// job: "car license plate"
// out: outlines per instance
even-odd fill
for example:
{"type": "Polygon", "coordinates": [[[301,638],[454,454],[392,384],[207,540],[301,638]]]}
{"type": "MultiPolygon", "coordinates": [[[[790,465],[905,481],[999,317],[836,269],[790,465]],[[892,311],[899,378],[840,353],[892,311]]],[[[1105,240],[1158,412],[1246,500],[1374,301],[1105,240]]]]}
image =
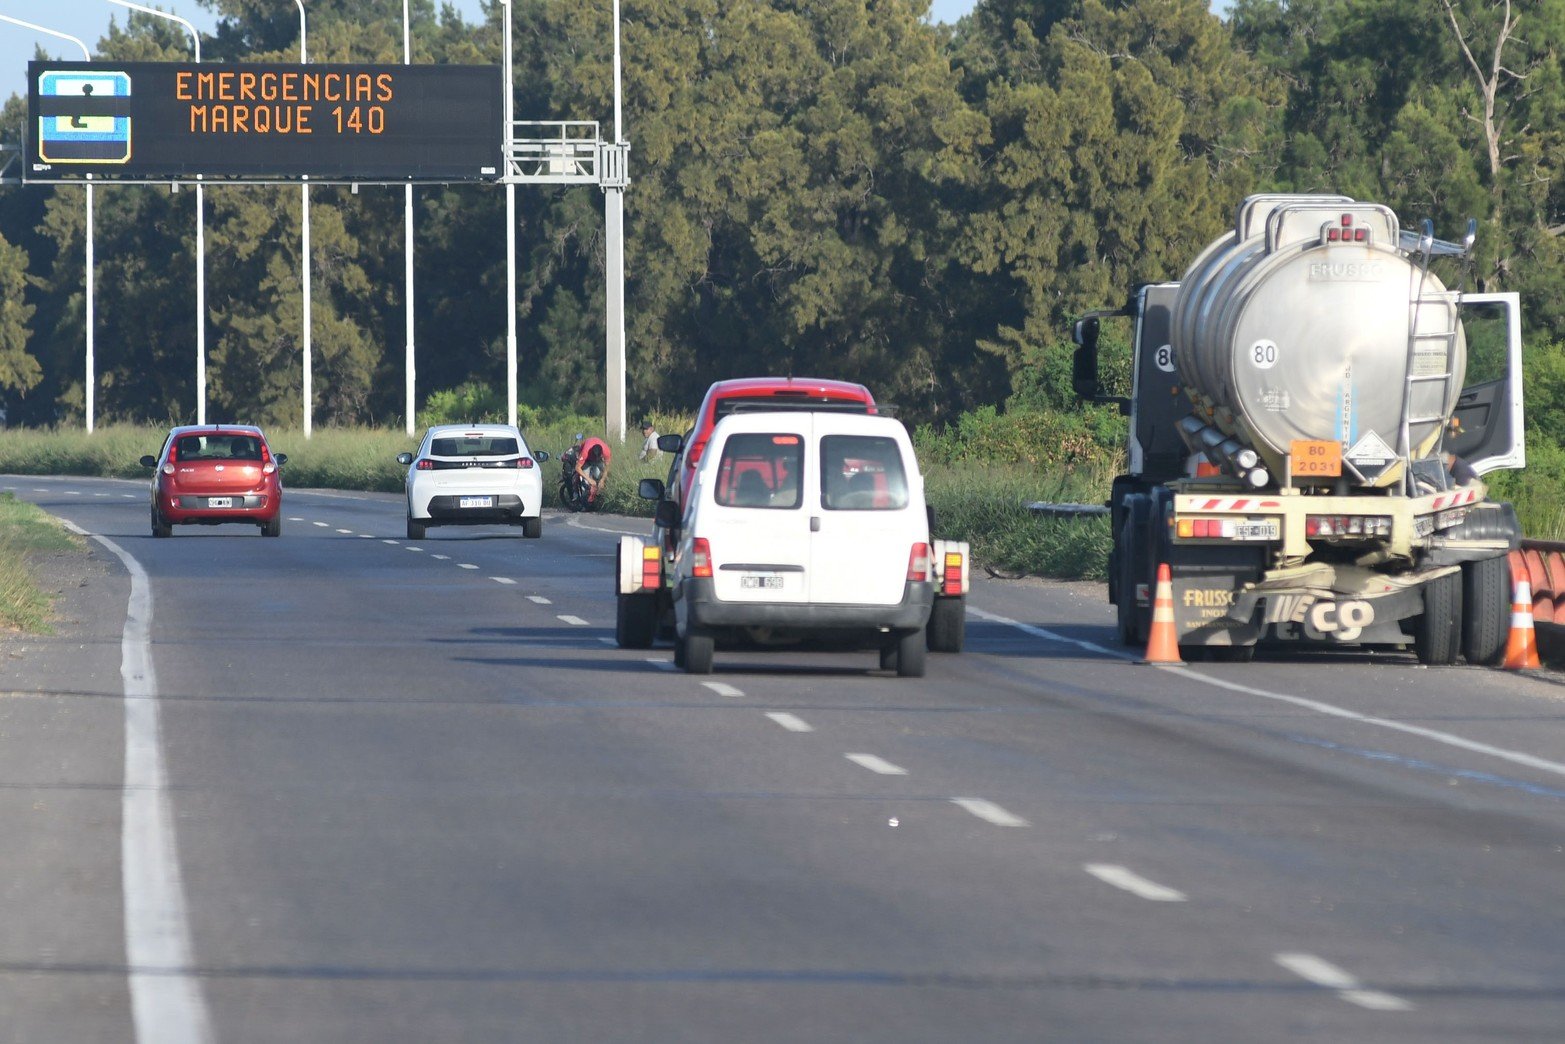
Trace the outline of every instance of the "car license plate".
{"type": "Polygon", "coordinates": [[[783,589],[783,577],[779,575],[745,575],[740,578],[741,589],[778,590],[783,589]]]}
{"type": "Polygon", "coordinates": [[[233,498],[229,497],[209,497],[206,505],[210,508],[233,508],[233,498]]]}
{"type": "Polygon", "coordinates": [[[467,496],[459,498],[459,508],[488,508],[493,507],[493,497],[489,496],[467,496]]]}

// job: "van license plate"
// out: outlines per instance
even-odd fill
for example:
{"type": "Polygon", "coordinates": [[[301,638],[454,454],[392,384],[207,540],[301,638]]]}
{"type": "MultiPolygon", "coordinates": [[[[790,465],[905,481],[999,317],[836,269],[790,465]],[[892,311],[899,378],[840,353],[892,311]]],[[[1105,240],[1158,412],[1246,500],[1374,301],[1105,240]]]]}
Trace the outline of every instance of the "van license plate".
{"type": "Polygon", "coordinates": [[[468,496],[459,498],[459,508],[488,508],[493,507],[493,498],[489,496],[468,496]]]}
{"type": "Polygon", "coordinates": [[[214,509],[221,508],[233,508],[233,502],[231,497],[209,497],[207,500],[207,506],[214,509]]]}
{"type": "Polygon", "coordinates": [[[783,589],[783,577],[779,575],[745,575],[740,578],[741,589],[779,590],[783,589]]]}

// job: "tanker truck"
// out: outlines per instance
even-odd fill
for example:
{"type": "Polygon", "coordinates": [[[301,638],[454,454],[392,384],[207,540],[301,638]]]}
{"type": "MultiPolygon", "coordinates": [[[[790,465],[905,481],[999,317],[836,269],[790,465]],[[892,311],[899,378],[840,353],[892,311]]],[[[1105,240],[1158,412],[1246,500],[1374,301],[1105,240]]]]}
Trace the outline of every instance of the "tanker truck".
{"type": "Polygon", "coordinates": [[[1074,322],[1073,388],[1083,399],[1117,404],[1129,419],[1126,471],[1114,479],[1108,504],[1113,539],[1107,584],[1121,642],[1135,647],[1147,639],[1159,565],[1170,566],[1177,640],[1186,658],[1248,660],[1262,642],[1411,647],[1423,664],[1494,663],[1504,654],[1511,594],[1508,555],[1521,538],[1512,506],[1490,499],[1482,475],[1524,465],[1520,314],[1516,293],[1465,293],[1459,286],[1471,256],[1475,224],[1460,244],[1436,239],[1428,221],[1417,234],[1403,231],[1390,208],[1341,196],[1259,195],[1238,206],[1233,229],[1200,252],[1178,283],[1140,285],[1122,308],[1094,311],[1074,322]],[[1129,396],[1107,394],[1099,375],[1099,324],[1111,315],[1129,318],[1129,396]]]}

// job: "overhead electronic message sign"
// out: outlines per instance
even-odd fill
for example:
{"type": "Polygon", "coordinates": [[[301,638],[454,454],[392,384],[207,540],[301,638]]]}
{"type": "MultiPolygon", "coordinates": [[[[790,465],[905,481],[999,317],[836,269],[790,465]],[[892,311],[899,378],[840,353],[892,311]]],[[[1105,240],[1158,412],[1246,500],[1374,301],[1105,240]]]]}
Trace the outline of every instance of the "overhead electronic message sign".
{"type": "Polygon", "coordinates": [[[86,178],[155,181],[201,177],[247,180],[406,181],[498,180],[502,171],[502,80],[499,66],[96,62],[30,62],[25,180],[46,181],[86,178]]]}

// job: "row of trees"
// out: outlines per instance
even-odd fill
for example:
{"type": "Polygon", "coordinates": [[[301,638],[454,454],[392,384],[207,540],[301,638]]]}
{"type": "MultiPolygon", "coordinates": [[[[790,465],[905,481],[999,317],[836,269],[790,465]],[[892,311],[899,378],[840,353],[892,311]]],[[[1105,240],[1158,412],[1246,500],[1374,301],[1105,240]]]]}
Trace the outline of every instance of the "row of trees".
{"type": "MultiPolygon", "coordinates": [[[[1251,191],[1336,191],[1381,201],[1454,237],[1470,215],[1481,221],[1478,279],[1488,288],[1521,290],[1534,337],[1565,336],[1565,90],[1558,53],[1565,38],[1565,0],[1237,0],[1223,22],[1199,0],[984,0],[955,28],[926,24],[924,0],[623,0],[625,117],[633,183],[627,194],[627,331],[632,408],[690,409],[710,379],[753,373],[821,374],[861,380],[927,422],[982,404],[1065,402],[1062,330],[1071,314],[1121,300],[1134,282],[1174,278],[1251,191]]],[[[193,197],[164,188],[119,186],[97,192],[99,416],[131,420],[185,420],[194,414],[193,197]]],[[[298,424],[301,324],[299,192],[279,187],[216,186],[207,193],[210,415],[298,424]]],[[[313,334],[318,423],[397,423],[402,412],[401,192],[321,188],[312,195],[313,334]]],[[[71,420],[82,411],[82,189],[31,187],[0,191],[0,395],[14,424],[71,420]]],[[[519,194],[523,400],[596,411],[602,400],[603,207],[597,189],[534,189],[519,194]]],[[[491,186],[417,190],[418,382],[424,392],[473,380],[504,386],[504,207],[491,186]]],[[[611,118],[610,4],[567,0],[519,0],[514,7],[519,118],[611,118]]],[[[311,0],[311,57],[318,61],[401,61],[397,0],[311,0]]],[[[201,0],[222,18],[205,60],[294,60],[297,12],[273,0],[201,0]]],[[[491,2],[480,25],[413,0],[415,62],[498,63],[504,7],[491,2]]],[[[94,49],[105,60],[185,60],[188,42],[160,21],[135,15],[94,49]]],[[[19,140],[25,106],[13,97],[0,118],[0,140],[19,140]]]]}

